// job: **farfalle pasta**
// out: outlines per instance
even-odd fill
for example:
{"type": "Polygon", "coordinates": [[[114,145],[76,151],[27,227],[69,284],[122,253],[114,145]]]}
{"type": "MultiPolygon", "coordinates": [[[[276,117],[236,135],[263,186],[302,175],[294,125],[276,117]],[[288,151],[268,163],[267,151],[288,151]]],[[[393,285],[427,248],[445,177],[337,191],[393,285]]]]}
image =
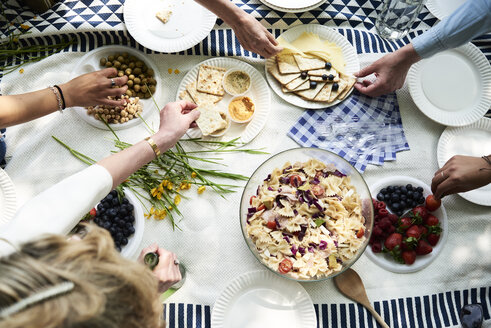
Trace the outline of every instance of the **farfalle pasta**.
{"type": "Polygon", "coordinates": [[[317,279],[328,276],[343,269],[343,263],[353,258],[365,241],[365,220],[362,214],[362,202],[349,177],[341,173],[332,165],[327,165],[314,158],[304,163],[286,164],[281,169],[276,168],[257,189],[256,195],[251,196],[251,206],[248,210],[246,229],[247,234],[256,247],[262,261],[272,269],[296,279],[304,280],[317,279]]]}

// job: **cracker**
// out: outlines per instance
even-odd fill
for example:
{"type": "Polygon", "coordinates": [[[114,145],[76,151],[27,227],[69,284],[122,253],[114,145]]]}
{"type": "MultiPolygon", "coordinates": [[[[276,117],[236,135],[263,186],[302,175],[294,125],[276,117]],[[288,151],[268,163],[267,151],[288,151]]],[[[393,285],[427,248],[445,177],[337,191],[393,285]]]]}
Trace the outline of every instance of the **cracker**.
{"type": "Polygon", "coordinates": [[[306,71],[319,69],[325,67],[325,61],[318,58],[312,57],[305,57],[301,55],[297,54],[293,55],[293,56],[297,65],[301,71],[306,71]]]}
{"type": "Polygon", "coordinates": [[[317,84],[316,88],[310,89],[310,88],[306,90],[300,91],[295,91],[296,94],[300,96],[304,99],[309,100],[314,100],[314,99],[324,86],[327,83],[320,82],[322,83],[317,83],[317,84]]]}
{"type": "Polygon", "coordinates": [[[332,68],[329,70],[328,70],[324,68],[322,69],[312,70],[308,72],[308,76],[322,77],[324,74],[328,76],[331,74],[334,76],[334,79],[330,81],[329,79],[327,82],[339,82],[340,78],[339,77],[339,73],[335,70],[332,68]]]}
{"type": "Polygon", "coordinates": [[[184,90],[179,93],[179,97],[181,100],[185,100],[196,104],[195,102],[187,90],[184,90]]]}
{"type": "Polygon", "coordinates": [[[286,54],[284,55],[278,55],[276,56],[276,60],[279,72],[282,74],[296,73],[300,73],[300,69],[298,67],[292,54],[286,54]]]}
{"type": "Polygon", "coordinates": [[[349,92],[353,87],[356,82],[356,78],[354,76],[348,75],[350,76],[342,74],[341,77],[341,78],[347,82],[347,85],[345,89],[340,93],[339,94],[337,98],[340,100],[346,99],[345,98],[349,92]]]}
{"type": "Polygon", "coordinates": [[[286,88],[291,91],[296,89],[307,82],[308,82],[308,79],[302,79],[299,75],[299,77],[295,79],[289,83],[285,85],[286,88]]]}
{"type": "Polygon", "coordinates": [[[163,23],[165,24],[169,21],[171,14],[172,16],[172,11],[168,10],[164,10],[156,13],[156,17],[163,23]]]}
{"type": "Polygon", "coordinates": [[[202,92],[218,96],[224,96],[224,91],[222,83],[223,79],[226,69],[224,68],[211,66],[202,64],[200,67],[198,72],[196,89],[201,92],[202,92]]]}
{"type": "Polygon", "coordinates": [[[196,82],[192,82],[186,86],[186,90],[189,94],[193,100],[196,105],[200,106],[206,104],[212,103],[213,104],[219,102],[223,97],[200,92],[196,89],[196,82]]]}
{"type": "Polygon", "coordinates": [[[295,73],[281,74],[278,69],[278,65],[273,65],[268,68],[268,71],[280,84],[285,85],[287,84],[296,78],[300,76],[300,73],[295,73]]]}
{"type": "Polygon", "coordinates": [[[322,102],[328,102],[329,100],[332,88],[333,83],[326,83],[324,87],[321,90],[315,97],[313,100],[315,101],[322,102]]]}
{"type": "Polygon", "coordinates": [[[196,110],[200,111],[200,115],[196,122],[197,126],[201,131],[204,137],[218,131],[222,130],[227,127],[227,122],[220,114],[220,112],[213,107],[208,105],[209,106],[202,106],[196,109],[196,110]]]}
{"type": "Polygon", "coordinates": [[[340,94],[345,90],[348,84],[346,81],[342,80],[340,80],[339,84],[338,82],[339,88],[336,90],[331,90],[331,93],[329,98],[329,102],[333,102],[338,96],[340,94]]]}
{"type": "Polygon", "coordinates": [[[283,86],[281,86],[281,89],[283,93],[290,93],[293,91],[289,90],[283,86]]]}

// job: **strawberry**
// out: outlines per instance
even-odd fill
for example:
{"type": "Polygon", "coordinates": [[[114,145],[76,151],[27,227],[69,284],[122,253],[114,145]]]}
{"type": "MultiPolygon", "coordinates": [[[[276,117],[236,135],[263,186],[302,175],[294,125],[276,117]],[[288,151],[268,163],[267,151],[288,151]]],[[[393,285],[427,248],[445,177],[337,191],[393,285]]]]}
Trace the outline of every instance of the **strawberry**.
{"type": "Polygon", "coordinates": [[[398,216],[394,214],[390,214],[387,216],[392,223],[392,224],[396,224],[398,220],[398,216]]]}
{"type": "Polygon", "coordinates": [[[91,215],[89,216],[95,217],[97,213],[96,209],[94,208],[92,208],[89,213],[91,215]]]}
{"type": "Polygon", "coordinates": [[[435,226],[439,223],[439,219],[436,217],[430,214],[424,221],[426,225],[431,226],[435,226]]]}
{"type": "Polygon", "coordinates": [[[427,237],[428,242],[431,246],[435,246],[438,243],[440,236],[439,234],[430,233],[427,237]]]}
{"type": "Polygon", "coordinates": [[[412,225],[406,232],[406,236],[408,237],[412,237],[416,239],[419,239],[421,236],[421,232],[420,227],[416,225],[412,225]]]}
{"type": "MultiPolygon", "coordinates": [[[[420,220],[419,219],[425,220],[428,216],[428,211],[425,207],[421,206],[417,206],[411,210],[413,215],[412,215],[415,220],[420,220]]],[[[414,222],[418,224],[417,221],[414,222]]]]}
{"type": "Polygon", "coordinates": [[[400,219],[399,226],[399,230],[402,232],[407,230],[412,224],[412,219],[407,217],[404,217],[400,219]]]}
{"type": "Polygon", "coordinates": [[[423,240],[419,240],[416,249],[416,254],[419,255],[424,255],[428,254],[432,252],[432,246],[427,242],[423,240]]]}
{"type": "Polygon", "coordinates": [[[404,261],[404,263],[410,265],[414,263],[416,258],[416,252],[413,250],[409,251],[403,251],[402,253],[402,257],[404,261]]]}
{"type": "Polygon", "coordinates": [[[410,237],[403,240],[401,245],[403,250],[412,250],[416,248],[418,241],[417,239],[413,237],[410,237]]]}
{"type": "Polygon", "coordinates": [[[402,235],[398,233],[391,233],[393,234],[389,235],[385,241],[384,245],[387,250],[392,251],[396,246],[400,247],[402,242],[402,235]]]}
{"type": "Polygon", "coordinates": [[[428,233],[428,228],[424,226],[420,226],[421,235],[422,237],[427,235],[428,233]]]}

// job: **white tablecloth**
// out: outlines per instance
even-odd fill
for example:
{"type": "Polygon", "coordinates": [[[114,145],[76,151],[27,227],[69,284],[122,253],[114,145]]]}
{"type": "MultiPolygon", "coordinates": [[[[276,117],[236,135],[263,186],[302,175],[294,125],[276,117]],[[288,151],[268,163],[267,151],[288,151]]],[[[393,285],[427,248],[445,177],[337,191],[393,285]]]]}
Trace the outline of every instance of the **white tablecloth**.
{"type": "MultiPolygon", "coordinates": [[[[227,196],[226,201],[210,190],[199,196],[194,188],[186,193],[192,198],[184,201],[179,205],[184,217],[179,224],[183,231],[172,231],[170,222],[147,220],[141,248],[156,240],[164,248],[175,251],[188,270],[186,284],[169,300],[175,302],[213,304],[222,289],[235,277],[244,272],[263,268],[248,250],[241,233],[238,214],[241,190],[227,196]]],[[[353,267],[363,279],[369,298],[373,301],[393,298],[432,294],[446,291],[491,285],[491,208],[473,204],[455,195],[444,198],[443,203],[448,212],[449,226],[449,237],[441,254],[430,266],[420,272],[409,274],[395,274],[380,268],[363,255],[353,267]]],[[[54,135],[81,152],[96,159],[107,156],[113,147],[111,132],[97,129],[85,123],[73,112],[67,110],[65,114],[55,113],[41,119],[7,129],[8,154],[11,158],[6,170],[16,187],[19,206],[40,192],[69,175],[82,169],[85,166],[50,138],[54,135]]],[[[434,173],[438,168],[436,157],[437,141],[445,127],[430,121],[418,110],[404,87],[398,94],[403,123],[411,150],[398,154],[396,161],[380,167],[369,166],[364,175],[369,184],[390,175],[409,175],[430,184],[434,173]]],[[[38,89],[67,80],[71,69],[84,53],[57,54],[39,63],[27,66],[23,75],[16,72],[4,77],[0,86],[3,94],[14,94],[38,89]]],[[[285,133],[302,113],[302,109],[289,105],[272,92],[272,104],[270,117],[265,129],[247,146],[251,148],[265,148],[271,154],[297,146],[285,133]]],[[[163,98],[166,102],[174,100],[179,82],[187,71],[207,57],[152,55],[153,59],[159,66],[165,91],[163,98]],[[179,68],[180,74],[167,74],[168,68],[179,68]]],[[[237,154],[223,154],[226,170],[248,176],[270,155],[237,154]]],[[[349,300],[337,292],[332,282],[302,283],[315,303],[344,303],[349,300]]],[[[135,142],[148,135],[142,124],[134,128],[117,132],[122,140],[135,142]]],[[[377,58],[377,55],[365,55],[360,58],[363,66],[377,58]]],[[[155,112],[149,121],[158,128],[158,118],[155,112]]],[[[264,64],[255,64],[256,68],[264,75],[264,64]]]]}

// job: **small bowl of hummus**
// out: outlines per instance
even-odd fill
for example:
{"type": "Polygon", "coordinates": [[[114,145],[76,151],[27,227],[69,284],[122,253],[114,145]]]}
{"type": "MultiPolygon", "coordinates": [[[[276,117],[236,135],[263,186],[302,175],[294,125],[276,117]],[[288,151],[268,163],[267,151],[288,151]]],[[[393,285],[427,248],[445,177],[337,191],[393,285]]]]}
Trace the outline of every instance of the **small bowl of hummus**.
{"type": "Polygon", "coordinates": [[[245,72],[240,70],[234,69],[229,69],[225,74],[223,80],[223,84],[224,90],[232,96],[236,96],[243,95],[248,92],[251,86],[251,79],[249,75],[245,72]]]}
{"type": "Polygon", "coordinates": [[[237,96],[232,98],[228,106],[228,110],[231,120],[237,123],[246,123],[252,120],[255,110],[255,105],[251,98],[247,96],[237,96]]]}

